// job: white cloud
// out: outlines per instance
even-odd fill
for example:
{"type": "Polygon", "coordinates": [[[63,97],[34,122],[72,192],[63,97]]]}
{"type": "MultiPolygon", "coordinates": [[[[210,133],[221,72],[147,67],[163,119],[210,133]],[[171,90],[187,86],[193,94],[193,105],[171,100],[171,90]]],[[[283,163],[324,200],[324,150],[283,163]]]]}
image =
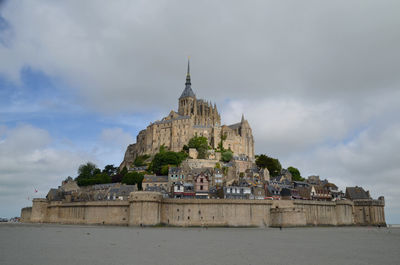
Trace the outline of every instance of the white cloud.
{"type": "Polygon", "coordinates": [[[362,132],[349,142],[343,143],[334,147],[328,146],[321,146],[312,152],[305,154],[298,154],[291,158],[290,162],[300,167],[306,175],[314,173],[339,184],[343,189],[347,186],[361,186],[370,191],[372,196],[376,197],[384,195],[387,203],[387,221],[394,222],[399,220],[400,206],[398,199],[400,192],[398,188],[400,185],[400,153],[398,152],[400,145],[400,121],[385,128],[370,128],[362,132]]]}
{"type": "Polygon", "coordinates": [[[107,128],[103,129],[100,135],[99,140],[96,146],[96,156],[102,159],[103,164],[113,164],[117,167],[122,162],[123,156],[128,145],[134,143],[135,141],[130,134],[124,131],[120,128],[107,128]]]}
{"type": "Polygon", "coordinates": [[[34,127],[30,125],[20,125],[14,128],[8,128],[2,125],[3,135],[0,144],[0,215],[19,215],[19,208],[31,204],[26,198],[34,196],[43,198],[51,187],[57,187],[63,179],[69,175],[75,176],[79,165],[94,158],[84,152],[60,150],[51,147],[52,140],[48,132],[42,129],[34,127]],[[34,193],[34,189],[38,189],[39,193],[34,193]]]}

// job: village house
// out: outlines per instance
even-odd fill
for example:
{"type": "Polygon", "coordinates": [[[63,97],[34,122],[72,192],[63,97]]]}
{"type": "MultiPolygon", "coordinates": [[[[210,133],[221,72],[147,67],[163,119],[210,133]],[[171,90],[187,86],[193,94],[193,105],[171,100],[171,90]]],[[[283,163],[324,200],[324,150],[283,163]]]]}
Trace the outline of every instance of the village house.
{"type": "Polygon", "coordinates": [[[162,190],[169,191],[169,187],[168,176],[161,176],[149,175],[145,175],[143,180],[142,185],[144,190],[148,190],[148,188],[153,187],[158,187],[162,188],[159,190],[162,190]]]}
{"type": "Polygon", "coordinates": [[[311,187],[307,186],[302,186],[304,187],[298,186],[300,187],[296,187],[297,192],[299,197],[299,199],[306,200],[310,200],[311,198],[311,187]]]}
{"type": "Polygon", "coordinates": [[[216,168],[215,167],[214,172],[212,179],[212,185],[215,186],[222,186],[223,184],[224,179],[223,172],[221,169],[216,168]]]}
{"type": "Polygon", "coordinates": [[[170,185],[174,184],[178,182],[184,182],[185,180],[185,175],[183,169],[179,167],[170,167],[168,173],[168,180],[170,185]]]}
{"type": "Polygon", "coordinates": [[[258,186],[253,186],[251,189],[252,195],[249,197],[252,199],[265,199],[265,190],[264,185],[256,185],[258,186]]]}
{"type": "Polygon", "coordinates": [[[122,185],[118,187],[113,187],[109,189],[109,190],[106,194],[106,199],[109,200],[128,200],[129,196],[130,193],[138,190],[136,185],[122,185]]]}
{"type": "Polygon", "coordinates": [[[266,198],[269,199],[280,199],[281,189],[278,185],[266,185],[265,192],[266,190],[266,198]]]}
{"type": "Polygon", "coordinates": [[[346,187],[346,190],[345,197],[350,200],[370,200],[371,198],[369,191],[365,191],[362,187],[354,186],[356,187],[346,187]]]}
{"type": "Polygon", "coordinates": [[[210,184],[209,186],[210,179],[208,175],[205,173],[203,172],[195,176],[194,180],[195,194],[196,198],[206,199],[209,198],[209,193],[208,195],[209,189],[210,184]]]}
{"type": "Polygon", "coordinates": [[[172,197],[175,198],[183,198],[184,196],[184,183],[182,182],[175,182],[172,187],[173,187],[172,193],[172,197]]]}
{"type": "Polygon", "coordinates": [[[251,188],[249,183],[243,179],[241,179],[238,183],[234,182],[231,186],[228,186],[224,187],[224,198],[229,199],[249,199],[252,194],[251,188]]]}
{"type": "Polygon", "coordinates": [[[331,200],[332,198],[331,194],[330,194],[329,190],[323,188],[325,187],[317,185],[312,185],[311,188],[311,199],[316,200],[331,200]]]}
{"type": "Polygon", "coordinates": [[[193,183],[183,183],[184,192],[183,193],[183,198],[194,198],[196,194],[195,190],[194,185],[193,183]]]}

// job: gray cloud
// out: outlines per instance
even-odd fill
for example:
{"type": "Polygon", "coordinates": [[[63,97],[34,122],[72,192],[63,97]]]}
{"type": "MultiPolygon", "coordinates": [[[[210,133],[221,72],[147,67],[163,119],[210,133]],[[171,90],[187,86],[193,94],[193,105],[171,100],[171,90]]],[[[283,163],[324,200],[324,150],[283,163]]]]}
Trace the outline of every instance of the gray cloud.
{"type": "Polygon", "coordinates": [[[161,105],[165,108],[175,102],[177,96],[183,87],[186,55],[192,55],[193,85],[200,96],[221,100],[228,98],[255,98],[281,95],[307,98],[311,100],[362,100],[365,93],[378,93],[395,90],[399,86],[400,54],[399,1],[337,1],[328,3],[317,1],[283,1],[252,1],[245,4],[240,1],[217,2],[179,1],[161,1],[148,3],[129,1],[108,2],[90,1],[70,1],[63,3],[44,1],[29,3],[18,1],[8,1],[1,13],[11,27],[9,45],[0,47],[0,53],[4,59],[0,65],[0,70],[17,80],[21,66],[30,65],[40,69],[51,75],[63,78],[76,87],[78,94],[95,108],[103,110],[133,109],[161,105]]]}

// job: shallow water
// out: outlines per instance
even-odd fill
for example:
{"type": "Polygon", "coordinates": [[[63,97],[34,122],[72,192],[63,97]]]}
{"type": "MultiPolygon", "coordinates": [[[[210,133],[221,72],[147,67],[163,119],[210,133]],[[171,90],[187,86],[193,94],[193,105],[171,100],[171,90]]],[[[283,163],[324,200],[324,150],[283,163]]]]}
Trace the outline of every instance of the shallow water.
{"type": "Polygon", "coordinates": [[[221,264],[337,264],[400,264],[400,228],[349,227],[301,228],[282,229],[260,228],[151,228],[107,226],[93,226],[34,224],[0,224],[0,265],[19,264],[83,264],[87,265],[94,264],[221,264]]]}

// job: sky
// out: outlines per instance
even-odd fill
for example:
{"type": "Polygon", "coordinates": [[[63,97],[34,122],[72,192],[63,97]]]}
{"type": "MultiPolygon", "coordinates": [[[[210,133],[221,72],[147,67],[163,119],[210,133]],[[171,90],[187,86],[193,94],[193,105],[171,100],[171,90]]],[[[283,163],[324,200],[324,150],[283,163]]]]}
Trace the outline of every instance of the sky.
{"type": "Polygon", "coordinates": [[[187,58],[191,61],[192,87],[197,96],[216,103],[224,124],[239,122],[243,112],[252,127],[256,151],[279,159],[283,167],[296,166],[303,176],[317,175],[334,183],[344,190],[346,186],[363,186],[374,198],[383,195],[386,201],[386,222],[400,224],[400,54],[400,1],[339,0],[335,1],[176,1],[170,0],[140,1],[128,0],[106,1],[95,0],[47,1],[0,1],[0,217],[19,216],[21,207],[30,206],[32,197],[44,197],[51,187],[58,187],[67,176],[76,177],[79,165],[91,161],[101,168],[108,164],[120,165],[127,145],[135,142],[137,133],[150,123],[177,109],[178,99],[184,88],[187,58]]]}

